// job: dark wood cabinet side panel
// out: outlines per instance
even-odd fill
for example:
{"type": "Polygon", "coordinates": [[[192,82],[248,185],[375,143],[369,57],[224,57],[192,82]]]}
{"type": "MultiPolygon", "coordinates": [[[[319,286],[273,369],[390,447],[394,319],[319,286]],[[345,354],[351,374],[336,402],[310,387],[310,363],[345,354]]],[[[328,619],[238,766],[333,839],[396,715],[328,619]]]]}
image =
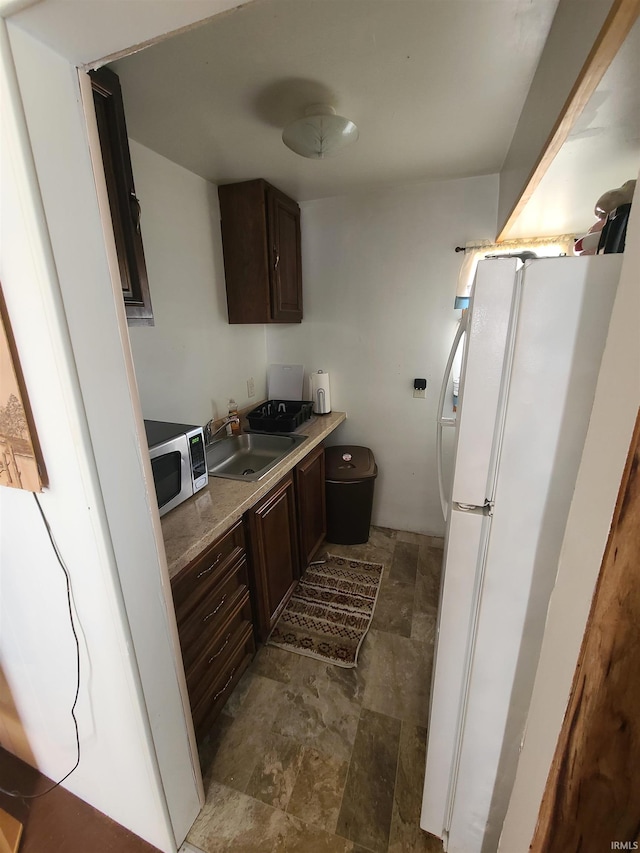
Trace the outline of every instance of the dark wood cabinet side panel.
{"type": "Polygon", "coordinates": [[[267,286],[269,271],[269,260],[267,246],[267,218],[263,180],[258,180],[235,184],[218,186],[229,323],[265,323],[270,313],[269,296],[267,286]]]}

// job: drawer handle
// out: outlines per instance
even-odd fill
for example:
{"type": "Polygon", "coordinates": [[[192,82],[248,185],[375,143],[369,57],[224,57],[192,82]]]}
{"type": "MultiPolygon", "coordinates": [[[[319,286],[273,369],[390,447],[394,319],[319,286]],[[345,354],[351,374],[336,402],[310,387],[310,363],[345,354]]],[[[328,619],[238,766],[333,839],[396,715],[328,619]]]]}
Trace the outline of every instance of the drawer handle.
{"type": "Polygon", "coordinates": [[[208,663],[211,664],[215,659],[219,657],[224,650],[228,644],[232,635],[231,631],[225,639],[224,643],[218,651],[209,659],[208,663]]]}
{"type": "Polygon", "coordinates": [[[213,611],[204,617],[203,622],[205,622],[209,619],[216,615],[225,602],[228,596],[227,592],[213,611]]]}
{"type": "Polygon", "coordinates": [[[211,701],[214,702],[223,694],[231,682],[236,670],[236,667],[234,667],[229,676],[224,686],[216,693],[211,701]]]}
{"type": "Polygon", "coordinates": [[[198,579],[212,571],[217,565],[220,561],[223,555],[219,554],[216,558],[214,562],[206,569],[198,573],[196,577],[198,579]]]}

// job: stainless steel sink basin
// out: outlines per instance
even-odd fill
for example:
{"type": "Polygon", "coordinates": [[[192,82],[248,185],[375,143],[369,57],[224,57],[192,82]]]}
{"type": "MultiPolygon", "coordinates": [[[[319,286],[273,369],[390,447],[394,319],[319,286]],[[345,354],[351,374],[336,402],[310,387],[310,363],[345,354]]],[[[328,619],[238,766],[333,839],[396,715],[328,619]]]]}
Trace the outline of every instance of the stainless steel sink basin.
{"type": "Polygon", "coordinates": [[[289,453],[306,440],[308,436],[298,435],[266,434],[249,433],[222,439],[212,444],[206,449],[207,467],[210,475],[223,478],[252,481],[260,480],[264,476],[289,453]]]}

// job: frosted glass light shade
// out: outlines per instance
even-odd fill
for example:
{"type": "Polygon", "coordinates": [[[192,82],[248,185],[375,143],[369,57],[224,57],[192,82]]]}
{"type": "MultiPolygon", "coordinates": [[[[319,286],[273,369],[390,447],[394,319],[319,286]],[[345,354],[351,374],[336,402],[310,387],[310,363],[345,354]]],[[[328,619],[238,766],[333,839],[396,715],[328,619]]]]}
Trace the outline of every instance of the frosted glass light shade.
{"type": "Polygon", "coordinates": [[[346,118],[335,114],[335,110],[331,107],[323,105],[315,105],[307,108],[305,117],[294,121],[285,127],[282,136],[284,144],[296,153],[302,156],[313,159],[322,159],[336,155],[345,147],[357,141],[359,135],[357,127],[353,122],[346,118]]]}

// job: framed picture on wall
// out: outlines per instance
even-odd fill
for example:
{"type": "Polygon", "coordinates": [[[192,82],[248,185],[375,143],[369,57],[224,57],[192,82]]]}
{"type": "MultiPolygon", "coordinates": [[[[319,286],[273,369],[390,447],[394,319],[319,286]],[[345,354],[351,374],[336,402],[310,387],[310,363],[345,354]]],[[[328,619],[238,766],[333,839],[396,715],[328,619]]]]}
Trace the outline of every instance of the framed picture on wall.
{"type": "Polygon", "coordinates": [[[23,489],[38,493],[46,483],[46,478],[24,384],[20,370],[3,295],[0,287],[0,486],[23,489]]]}

